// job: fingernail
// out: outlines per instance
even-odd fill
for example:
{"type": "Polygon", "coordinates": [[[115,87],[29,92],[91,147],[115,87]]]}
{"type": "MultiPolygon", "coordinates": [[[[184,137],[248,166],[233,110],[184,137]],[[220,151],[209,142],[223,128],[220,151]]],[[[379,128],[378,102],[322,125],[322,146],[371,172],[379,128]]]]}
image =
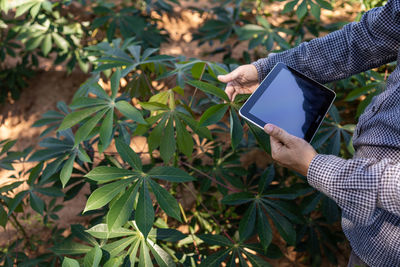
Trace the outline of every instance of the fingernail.
{"type": "Polygon", "coordinates": [[[271,124],[267,124],[265,127],[265,129],[267,133],[271,133],[273,129],[273,126],[271,124]]]}

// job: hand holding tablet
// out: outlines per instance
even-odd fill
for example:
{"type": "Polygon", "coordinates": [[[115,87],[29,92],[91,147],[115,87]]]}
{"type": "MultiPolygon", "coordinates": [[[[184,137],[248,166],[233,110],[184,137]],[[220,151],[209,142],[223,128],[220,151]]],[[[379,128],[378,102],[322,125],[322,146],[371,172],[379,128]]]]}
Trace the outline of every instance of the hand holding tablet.
{"type": "Polygon", "coordinates": [[[288,133],[304,139],[308,142],[310,142],[318,129],[335,98],[335,93],[328,88],[282,63],[278,63],[265,78],[245,103],[239,111],[240,115],[257,126],[263,129],[265,124],[271,123],[287,131],[288,133]]]}

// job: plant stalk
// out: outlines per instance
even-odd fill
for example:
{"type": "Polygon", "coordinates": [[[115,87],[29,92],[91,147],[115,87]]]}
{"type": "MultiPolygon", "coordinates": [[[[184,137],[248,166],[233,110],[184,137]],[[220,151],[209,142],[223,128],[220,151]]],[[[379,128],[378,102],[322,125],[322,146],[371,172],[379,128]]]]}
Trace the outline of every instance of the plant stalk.
{"type": "Polygon", "coordinates": [[[202,175],[219,185],[233,192],[240,192],[239,190],[228,185],[226,185],[220,182],[213,177],[205,173],[200,170],[189,164],[184,162],[179,162],[182,164],[197,172],[202,175]]]}

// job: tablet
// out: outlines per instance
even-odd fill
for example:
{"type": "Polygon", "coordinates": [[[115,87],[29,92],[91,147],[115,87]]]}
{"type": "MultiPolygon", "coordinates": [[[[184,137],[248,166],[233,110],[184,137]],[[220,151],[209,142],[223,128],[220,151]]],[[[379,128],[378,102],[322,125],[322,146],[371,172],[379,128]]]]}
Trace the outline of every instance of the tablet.
{"type": "Polygon", "coordinates": [[[334,100],[336,95],[332,90],[304,75],[283,63],[277,63],[274,67],[240,109],[239,114],[246,119],[262,129],[267,123],[271,123],[285,130],[289,133],[310,142],[317,131],[334,100]]]}

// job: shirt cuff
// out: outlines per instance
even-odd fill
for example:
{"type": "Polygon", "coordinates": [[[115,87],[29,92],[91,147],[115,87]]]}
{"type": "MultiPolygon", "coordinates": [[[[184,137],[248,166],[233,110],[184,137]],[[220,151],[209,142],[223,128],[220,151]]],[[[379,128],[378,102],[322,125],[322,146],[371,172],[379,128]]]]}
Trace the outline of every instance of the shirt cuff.
{"type": "Polygon", "coordinates": [[[340,158],[332,155],[317,154],[312,160],[309,166],[307,174],[307,179],[309,184],[329,197],[331,195],[331,191],[335,183],[334,176],[338,174],[341,170],[346,160],[340,158]]]}

